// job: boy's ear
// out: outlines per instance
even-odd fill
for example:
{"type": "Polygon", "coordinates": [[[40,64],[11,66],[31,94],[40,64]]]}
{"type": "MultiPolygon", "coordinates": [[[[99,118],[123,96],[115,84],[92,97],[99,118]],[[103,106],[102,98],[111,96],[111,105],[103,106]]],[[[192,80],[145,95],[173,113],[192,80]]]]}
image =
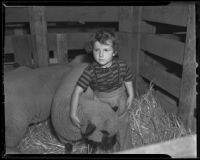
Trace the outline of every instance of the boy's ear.
{"type": "Polygon", "coordinates": [[[117,51],[114,51],[113,54],[113,56],[116,56],[117,55],[117,51]]]}

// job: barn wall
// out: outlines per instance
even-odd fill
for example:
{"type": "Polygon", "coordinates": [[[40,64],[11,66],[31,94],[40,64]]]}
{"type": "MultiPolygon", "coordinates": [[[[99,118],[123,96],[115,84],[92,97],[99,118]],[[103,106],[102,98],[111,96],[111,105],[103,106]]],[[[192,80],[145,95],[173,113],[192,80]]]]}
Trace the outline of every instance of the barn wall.
{"type": "Polygon", "coordinates": [[[155,86],[154,87],[157,93],[158,98],[161,104],[167,111],[171,112],[176,113],[180,116],[186,127],[194,131],[196,130],[196,120],[194,116],[194,112],[196,105],[196,73],[195,69],[196,64],[195,59],[196,52],[195,47],[195,43],[192,43],[195,38],[195,9],[194,5],[172,5],[170,6],[162,6],[152,7],[146,6],[142,8],[142,12],[141,19],[155,28],[154,33],[147,33],[141,32],[140,39],[139,73],[144,79],[148,83],[153,82],[155,86]],[[187,102],[190,98],[190,103],[187,102]]]}

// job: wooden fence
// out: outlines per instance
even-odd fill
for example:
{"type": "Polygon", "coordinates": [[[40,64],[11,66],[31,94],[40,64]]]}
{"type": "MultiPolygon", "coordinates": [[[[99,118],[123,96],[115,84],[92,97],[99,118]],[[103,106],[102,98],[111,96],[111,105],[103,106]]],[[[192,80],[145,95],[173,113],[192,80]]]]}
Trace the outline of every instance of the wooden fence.
{"type": "Polygon", "coordinates": [[[155,29],[154,33],[141,33],[140,51],[139,66],[139,74],[150,81],[152,81],[158,87],[157,92],[162,105],[171,110],[178,113],[184,122],[186,126],[189,126],[194,129],[195,127],[194,109],[196,106],[196,65],[195,58],[196,54],[195,47],[195,7],[191,5],[192,6],[181,6],[153,7],[143,7],[142,12],[142,21],[147,21],[154,25],[155,29]],[[165,30],[158,28],[160,27],[165,28],[165,30]],[[178,30],[182,30],[181,34],[178,30]],[[190,115],[186,114],[190,112],[190,115]],[[185,39],[180,37],[185,37],[185,39]]]}

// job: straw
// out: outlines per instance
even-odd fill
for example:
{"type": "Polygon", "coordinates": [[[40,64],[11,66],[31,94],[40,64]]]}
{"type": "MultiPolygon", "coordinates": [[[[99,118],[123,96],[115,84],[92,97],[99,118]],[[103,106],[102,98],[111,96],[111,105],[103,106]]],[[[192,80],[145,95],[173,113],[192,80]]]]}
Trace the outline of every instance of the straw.
{"type": "Polygon", "coordinates": [[[160,105],[159,101],[154,94],[153,88],[153,84],[151,82],[149,89],[146,94],[145,94],[138,98],[133,101],[133,105],[130,107],[129,114],[129,123],[131,130],[131,136],[133,147],[137,147],[149,144],[151,144],[168,140],[173,139],[184,136],[188,134],[186,130],[177,115],[176,115],[172,113],[166,113],[164,109],[160,105]]]}

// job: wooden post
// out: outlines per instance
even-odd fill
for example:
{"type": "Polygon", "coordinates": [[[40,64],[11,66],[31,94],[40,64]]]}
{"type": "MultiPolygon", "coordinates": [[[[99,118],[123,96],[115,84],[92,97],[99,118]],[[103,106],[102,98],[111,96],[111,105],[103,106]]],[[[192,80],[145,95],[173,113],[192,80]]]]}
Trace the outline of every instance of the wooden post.
{"type": "Polygon", "coordinates": [[[34,48],[33,55],[34,63],[35,67],[48,66],[49,62],[49,57],[47,47],[47,28],[45,11],[45,7],[41,6],[34,6],[29,8],[30,27],[31,33],[32,34],[34,38],[32,39],[34,40],[33,44],[34,48]]]}
{"type": "Polygon", "coordinates": [[[135,74],[136,76],[134,83],[134,91],[137,87],[137,76],[139,72],[139,64],[140,60],[138,60],[144,57],[140,57],[141,55],[140,45],[141,39],[141,34],[144,33],[154,33],[155,31],[155,27],[143,21],[142,20],[142,6],[121,6],[123,7],[119,7],[119,36],[121,41],[120,48],[120,55],[123,59],[127,60],[127,62],[135,74]]]}
{"type": "Polygon", "coordinates": [[[138,14],[138,7],[128,6],[120,6],[119,9],[119,32],[120,46],[120,50],[119,57],[125,60],[134,73],[136,73],[136,58],[135,60],[136,55],[137,41],[138,43],[137,34],[138,14]]]}
{"type": "Polygon", "coordinates": [[[196,74],[196,65],[197,67],[195,55],[196,55],[196,49],[195,51],[196,46],[195,41],[196,43],[195,30],[195,5],[189,5],[188,19],[186,40],[184,58],[183,63],[182,82],[181,81],[180,95],[178,113],[184,124],[187,129],[193,128],[191,127],[197,125],[195,124],[191,124],[196,121],[194,121],[194,110],[196,106],[196,79],[197,75],[196,74]]]}
{"type": "Polygon", "coordinates": [[[137,26],[137,41],[136,54],[136,58],[135,56],[136,62],[135,60],[136,66],[136,72],[138,75],[139,71],[139,61],[140,63],[139,58],[140,54],[140,50],[141,46],[140,48],[141,37],[142,31],[141,33],[141,29],[142,17],[141,19],[142,13],[142,7],[140,6],[139,5],[138,9],[137,24],[136,22],[137,26]]]}
{"type": "Polygon", "coordinates": [[[67,44],[68,46],[67,42],[68,42],[67,38],[67,34],[56,34],[56,38],[57,48],[56,52],[59,65],[60,64],[69,62],[68,61],[68,58],[67,51],[68,53],[67,44]]]}

